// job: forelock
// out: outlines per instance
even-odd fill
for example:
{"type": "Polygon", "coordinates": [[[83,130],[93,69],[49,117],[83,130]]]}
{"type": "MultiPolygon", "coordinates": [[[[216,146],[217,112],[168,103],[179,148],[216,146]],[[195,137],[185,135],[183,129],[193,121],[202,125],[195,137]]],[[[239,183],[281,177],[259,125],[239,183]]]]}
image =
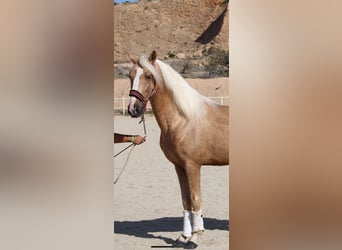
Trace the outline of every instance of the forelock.
{"type": "Polygon", "coordinates": [[[140,67],[145,68],[151,72],[157,83],[161,81],[161,77],[160,76],[157,72],[154,66],[149,62],[148,57],[146,54],[144,54],[139,57],[138,64],[140,67]]]}

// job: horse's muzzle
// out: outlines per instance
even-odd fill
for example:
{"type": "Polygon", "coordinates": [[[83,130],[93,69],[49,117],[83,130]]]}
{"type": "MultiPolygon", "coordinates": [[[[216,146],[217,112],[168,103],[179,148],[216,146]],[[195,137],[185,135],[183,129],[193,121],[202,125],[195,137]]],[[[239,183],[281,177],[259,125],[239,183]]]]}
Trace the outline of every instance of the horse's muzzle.
{"type": "Polygon", "coordinates": [[[135,103],[132,110],[130,107],[130,105],[128,105],[128,113],[131,117],[135,118],[139,117],[143,114],[144,110],[144,108],[139,105],[138,105],[135,103]]]}

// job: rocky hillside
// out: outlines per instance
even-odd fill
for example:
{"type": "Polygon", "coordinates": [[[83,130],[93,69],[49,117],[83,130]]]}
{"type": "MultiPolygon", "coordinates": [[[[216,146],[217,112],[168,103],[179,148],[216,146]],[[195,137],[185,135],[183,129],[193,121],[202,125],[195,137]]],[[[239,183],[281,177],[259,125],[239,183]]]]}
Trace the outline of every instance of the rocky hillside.
{"type": "Polygon", "coordinates": [[[128,61],[127,53],[139,55],[143,53],[149,54],[152,50],[156,50],[159,58],[170,60],[170,63],[181,73],[185,75],[197,77],[227,76],[228,70],[228,0],[143,0],[136,3],[114,4],[114,60],[116,72],[114,77],[119,77],[126,74],[124,63],[128,61]]]}

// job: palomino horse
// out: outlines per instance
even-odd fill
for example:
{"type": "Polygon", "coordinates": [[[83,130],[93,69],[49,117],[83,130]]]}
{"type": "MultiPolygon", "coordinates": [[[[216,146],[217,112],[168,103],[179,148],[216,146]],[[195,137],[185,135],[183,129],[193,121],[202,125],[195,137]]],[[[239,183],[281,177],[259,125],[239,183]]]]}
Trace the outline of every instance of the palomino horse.
{"type": "Polygon", "coordinates": [[[137,60],[131,58],[134,65],[129,74],[131,82],[130,101],[127,112],[133,117],[139,117],[144,113],[147,102],[150,100],[155,117],[161,130],[160,143],[161,148],[168,160],[174,163],[181,190],[183,207],[183,231],[176,242],[191,248],[197,247],[196,239],[199,233],[204,231],[204,226],[201,205],[200,174],[201,165],[229,165],[228,144],[228,119],[229,107],[217,104],[208,98],[201,95],[196,91],[173,69],[168,65],[158,59],[154,50],[149,57],[143,55],[137,60]]]}

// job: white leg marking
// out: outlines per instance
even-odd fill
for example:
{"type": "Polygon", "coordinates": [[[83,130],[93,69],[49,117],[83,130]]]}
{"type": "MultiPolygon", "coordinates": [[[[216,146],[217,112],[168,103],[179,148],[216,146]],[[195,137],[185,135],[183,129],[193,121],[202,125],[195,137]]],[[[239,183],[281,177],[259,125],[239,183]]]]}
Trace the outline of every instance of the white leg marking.
{"type": "Polygon", "coordinates": [[[183,213],[184,217],[183,218],[183,235],[187,237],[190,237],[192,233],[191,220],[191,211],[187,210],[186,209],[183,213]]]}
{"type": "Polygon", "coordinates": [[[203,220],[202,211],[198,212],[199,213],[192,212],[192,232],[195,232],[204,231],[204,224],[203,220]]]}

